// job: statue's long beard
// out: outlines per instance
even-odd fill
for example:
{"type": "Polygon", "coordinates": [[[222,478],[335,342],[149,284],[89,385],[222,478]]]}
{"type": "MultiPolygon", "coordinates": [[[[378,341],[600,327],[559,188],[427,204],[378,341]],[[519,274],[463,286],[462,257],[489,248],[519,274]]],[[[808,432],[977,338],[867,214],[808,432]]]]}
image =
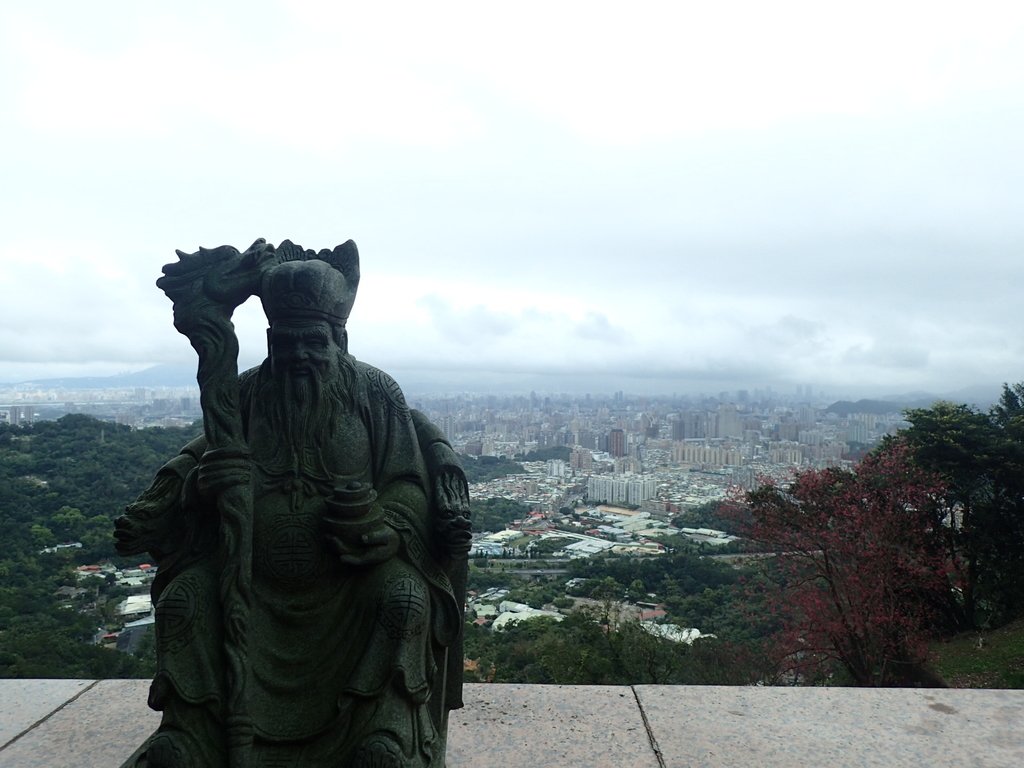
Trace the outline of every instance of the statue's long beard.
{"type": "Polygon", "coordinates": [[[309,406],[318,407],[322,400],[323,386],[323,378],[320,374],[310,375],[297,375],[289,372],[280,377],[279,385],[285,394],[285,401],[292,402],[304,407],[309,406]]]}
{"type": "Polygon", "coordinates": [[[295,375],[289,372],[278,378],[277,387],[279,393],[276,402],[284,406],[279,409],[282,421],[283,436],[296,454],[301,455],[313,433],[313,426],[333,423],[334,411],[331,400],[325,397],[323,379],[320,374],[310,375],[295,375]]]}
{"type": "Polygon", "coordinates": [[[271,454],[258,457],[267,469],[274,473],[295,473],[313,479],[330,480],[330,474],[323,459],[325,451],[334,439],[339,422],[353,407],[354,366],[349,358],[341,356],[338,367],[324,374],[296,375],[286,371],[270,375],[256,393],[256,407],[263,411],[274,436],[275,445],[260,453],[271,454]]]}

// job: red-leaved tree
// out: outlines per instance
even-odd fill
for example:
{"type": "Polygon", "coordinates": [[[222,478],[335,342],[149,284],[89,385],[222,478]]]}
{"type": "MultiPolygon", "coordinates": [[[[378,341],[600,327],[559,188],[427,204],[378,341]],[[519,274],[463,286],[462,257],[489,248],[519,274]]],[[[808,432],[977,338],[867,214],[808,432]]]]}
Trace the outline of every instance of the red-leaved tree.
{"type": "Polygon", "coordinates": [[[800,472],[788,486],[767,484],[745,496],[745,535],[776,555],[771,560],[780,588],[770,601],[783,626],[777,646],[787,669],[811,678],[837,661],[859,686],[879,686],[929,682],[925,664],[929,624],[935,607],[949,597],[949,579],[934,510],[944,488],[936,477],[914,467],[907,446],[895,442],[868,456],[852,471],[834,468],[800,472]]]}

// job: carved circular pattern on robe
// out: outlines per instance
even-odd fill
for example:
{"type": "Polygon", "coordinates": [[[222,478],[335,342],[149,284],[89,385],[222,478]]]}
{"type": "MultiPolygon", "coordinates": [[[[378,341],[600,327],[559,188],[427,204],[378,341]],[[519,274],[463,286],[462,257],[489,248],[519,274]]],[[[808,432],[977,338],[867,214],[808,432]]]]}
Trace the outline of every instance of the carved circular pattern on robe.
{"type": "Polygon", "coordinates": [[[396,413],[403,417],[408,415],[409,410],[400,387],[392,377],[383,371],[375,368],[366,368],[366,374],[373,388],[382,394],[388,406],[394,409],[396,413]]]}
{"type": "Polygon", "coordinates": [[[426,589],[422,582],[409,576],[402,576],[388,581],[381,592],[377,616],[377,620],[384,628],[389,638],[394,639],[408,638],[419,634],[423,631],[428,611],[428,597],[426,589]]]}
{"type": "Polygon", "coordinates": [[[173,652],[179,650],[192,640],[193,628],[200,612],[205,610],[206,599],[199,579],[192,574],[183,574],[174,579],[163,592],[158,602],[157,643],[161,650],[173,652]]]}
{"type": "Polygon", "coordinates": [[[319,562],[320,545],[315,530],[310,526],[294,520],[283,520],[273,527],[263,548],[261,560],[269,573],[281,582],[305,581],[316,574],[319,562]]]}

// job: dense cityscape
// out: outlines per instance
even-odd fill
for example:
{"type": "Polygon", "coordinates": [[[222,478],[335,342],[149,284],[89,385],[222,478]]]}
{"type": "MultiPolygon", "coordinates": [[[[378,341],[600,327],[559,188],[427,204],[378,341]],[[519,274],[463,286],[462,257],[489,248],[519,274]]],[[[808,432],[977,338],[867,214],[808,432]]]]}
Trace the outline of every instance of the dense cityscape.
{"type": "MultiPolygon", "coordinates": [[[[557,447],[568,448],[568,458],[524,463],[526,472],[479,483],[472,490],[477,498],[502,497],[526,503],[535,511],[548,514],[582,497],[633,506],[657,516],[720,498],[730,486],[750,489],[762,478],[783,479],[795,469],[845,465],[882,437],[905,426],[897,403],[890,412],[880,412],[877,400],[867,412],[830,407],[807,386],[788,396],[760,390],[743,390],[702,397],[638,397],[619,392],[612,395],[560,395],[498,396],[494,395],[410,396],[410,405],[425,412],[459,453],[472,457],[514,458],[557,447]]],[[[188,426],[202,417],[196,387],[71,388],[46,388],[23,386],[0,388],[0,422],[15,426],[77,412],[135,428],[188,426]]]]}
{"type": "MultiPolygon", "coordinates": [[[[767,478],[786,480],[796,469],[848,465],[868,447],[905,424],[898,411],[837,413],[815,398],[809,386],[787,397],[767,391],[736,391],[703,398],[635,397],[618,391],[612,395],[413,396],[410,404],[428,414],[466,461],[507,460],[492,476],[470,475],[473,500],[503,499],[522,505],[528,516],[474,531],[473,557],[580,559],[597,555],[649,557],[666,553],[665,537],[678,536],[715,548],[736,540],[726,532],[706,527],[674,527],[669,524],[682,513],[722,499],[733,489],[751,489],[767,478]]],[[[189,426],[202,417],[195,388],[44,388],[20,386],[0,391],[0,422],[17,426],[78,412],[134,428],[189,426]]],[[[126,569],[100,562],[79,568],[80,587],[66,588],[61,600],[85,594],[90,578],[99,576],[126,593],[117,611],[123,625],[99,629],[95,640],[134,651],[142,631],[152,625],[152,608],[146,592],[156,570],[146,562],[126,569]]],[[[487,617],[495,608],[481,600],[507,596],[506,587],[471,604],[487,617]]],[[[544,613],[542,606],[517,605],[521,619],[530,611],[544,613]]],[[[54,550],[74,542],[54,544],[54,550]]]]}

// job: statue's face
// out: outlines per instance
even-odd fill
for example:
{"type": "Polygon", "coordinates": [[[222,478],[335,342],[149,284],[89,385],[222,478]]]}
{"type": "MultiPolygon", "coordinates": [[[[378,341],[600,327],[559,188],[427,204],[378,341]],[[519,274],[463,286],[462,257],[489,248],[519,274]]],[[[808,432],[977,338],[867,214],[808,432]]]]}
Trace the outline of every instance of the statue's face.
{"type": "Polygon", "coordinates": [[[337,369],[341,350],[334,338],[331,326],[326,321],[306,320],[282,321],[274,322],[269,333],[269,352],[273,373],[299,379],[322,379],[337,369]]]}

